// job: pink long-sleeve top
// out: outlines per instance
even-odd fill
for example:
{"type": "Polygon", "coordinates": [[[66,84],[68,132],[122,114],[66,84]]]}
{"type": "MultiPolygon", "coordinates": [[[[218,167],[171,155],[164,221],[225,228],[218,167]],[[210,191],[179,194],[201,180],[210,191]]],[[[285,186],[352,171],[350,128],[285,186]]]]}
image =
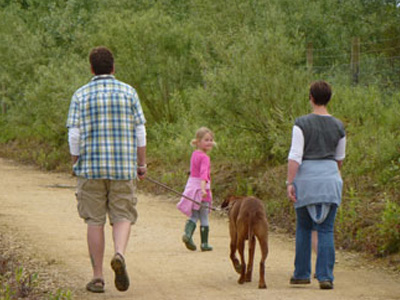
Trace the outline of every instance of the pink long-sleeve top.
{"type": "MultiPolygon", "coordinates": [[[[192,154],[190,166],[190,175],[188,180],[183,194],[199,203],[202,202],[209,202],[211,206],[212,198],[210,183],[211,179],[210,174],[210,159],[207,154],[199,150],[195,150],[192,154]],[[202,198],[201,187],[201,181],[206,180],[206,186],[207,196],[204,198],[202,198]]],[[[201,207],[193,202],[187,199],[182,197],[180,201],[177,205],[177,208],[183,213],[190,217],[192,213],[192,210],[197,210],[201,207]]]]}
{"type": "Polygon", "coordinates": [[[205,152],[199,150],[195,150],[192,154],[191,158],[190,169],[190,177],[199,178],[208,182],[210,182],[211,179],[210,174],[210,159],[205,152]]]}

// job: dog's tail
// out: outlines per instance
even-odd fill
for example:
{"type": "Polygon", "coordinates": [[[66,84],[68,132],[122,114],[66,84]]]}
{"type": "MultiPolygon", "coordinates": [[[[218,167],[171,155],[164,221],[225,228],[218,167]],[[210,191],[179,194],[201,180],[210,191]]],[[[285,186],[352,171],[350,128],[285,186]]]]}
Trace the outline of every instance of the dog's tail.
{"type": "Polygon", "coordinates": [[[254,236],[253,226],[252,222],[250,222],[248,228],[248,241],[250,242],[254,236]]]}
{"type": "Polygon", "coordinates": [[[254,226],[258,221],[264,217],[262,213],[258,211],[255,212],[250,215],[249,221],[250,220],[248,228],[248,240],[250,241],[256,234],[254,231],[254,226]]]}
{"type": "Polygon", "coordinates": [[[248,233],[248,241],[251,241],[254,237],[255,233],[253,229],[254,228],[254,224],[256,221],[258,212],[251,212],[249,218],[248,233]]]}

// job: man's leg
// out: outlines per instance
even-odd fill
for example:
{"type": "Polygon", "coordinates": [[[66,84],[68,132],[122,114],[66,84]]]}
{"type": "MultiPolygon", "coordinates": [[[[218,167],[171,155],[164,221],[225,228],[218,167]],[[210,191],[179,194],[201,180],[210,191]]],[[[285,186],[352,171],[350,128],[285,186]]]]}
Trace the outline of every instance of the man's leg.
{"type": "Polygon", "coordinates": [[[129,240],[131,228],[131,222],[129,221],[122,221],[114,224],[113,225],[113,230],[112,228],[115,253],[119,253],[123,255],[125,254],[126,248],[129,240]]]}
{"type": "Polygon", "coordinates": [[[110,221],[112,225],[112,233],[115,253],[125,254],[131,231],[131,227],[136,221],[137,217],[136,202],[137,204],[136,191],[136,186],[132,180],[111,180],[109,183],[109,187],[108,198],[109,196],[108,206],[110,221]]]}
{"type": "Polygon", "coordinates": [[[109,183],[108,205],[110,221],[112,225],[112,231],[115,253],[111,261],[111,266],[115,274],[115,287],[120,291],[124,291],[128,290],[130,284],[124,256],[130,236],[131,226],[136,222],[137,216],[136,206],[137,200],[135,193],[136,187],[132,180],[111,180],[109,183]]]}
{"type": "Polygon", "coordinates": [[[131,222],[129,221],[121,221],[113,224],[113,236],[115,253],[113,258],[111,262],[111,266],[115,273],[115,284],[116,288],[120,291],[124,291],[128,290],[130,283],[128,274],[126,268],[125,260],[124,255],[128,242],[130,234],[131,222]]]}
{"type": "Polygon", "coordinates": [[[91,281],[86,285],[86,289],[95,293],[100,293],[104,292],[103,267],[103,262],[105,246],[104,226],[106,218],[106,210],[107,192],[104,180],[95,180],[78,177],[77,184],[77,190],[76,195],[78,202],[78,211],[80,216],[87,224],[87,238],[88,250],[92,267],[93,277],[91,281]]]}
{"type": "Polygon", "coordinates": [[[93,272],[93,278],[103,278],[103,261],[105,245],[104,230],[104,226],[94,225],[88,225],[87,230],[87,236],[88,248],[92,266],[93,272]]]}

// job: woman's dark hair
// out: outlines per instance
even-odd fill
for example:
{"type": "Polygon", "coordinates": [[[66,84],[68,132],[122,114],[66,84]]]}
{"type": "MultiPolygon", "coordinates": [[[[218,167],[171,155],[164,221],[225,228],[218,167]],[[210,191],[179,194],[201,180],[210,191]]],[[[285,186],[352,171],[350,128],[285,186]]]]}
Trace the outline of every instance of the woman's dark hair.
{"type": "Polygon", "coordinates": [[[330,101],[332,93],[331,87],[327,82],[320,80],[322,81],[316,81],[311,84],[310,89],[310,94],[313,98],[316,105],[320,105],[326,106],[329,101],[330,101]]]}
{"type": "Polygon", "coordinates": [[[89,60],[95,75],[107,74],[111,74],[113,70],[114,62],[113,54],[112,53],[108,48],[100,46],[95,48],[91,50],[89,57],[89,60]]]}

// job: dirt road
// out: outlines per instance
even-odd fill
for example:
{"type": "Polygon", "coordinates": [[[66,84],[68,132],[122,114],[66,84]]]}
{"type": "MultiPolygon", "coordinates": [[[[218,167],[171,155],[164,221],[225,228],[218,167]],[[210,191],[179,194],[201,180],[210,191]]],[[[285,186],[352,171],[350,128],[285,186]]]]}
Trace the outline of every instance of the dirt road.
{"type": "MultiPolygon", "coordinates": [[[[138,223],[133,227],[132,234],[126,257],[131,280],[131,288],[125,293],[118,292],[113,285],[113,274],[109,266],[113,248],[111,242],[110,229],[107,225],[107,242],[105,260],[106,293],[99,295],[87,293],[84,288],[91,275],[85,237],[86,227],[77,215],[74,191],[70,186],[74,186],[75,179],[66,174],[55,174],[40,172],[32,168],[18,165],[6,160],[0,159],[0,232],[6,232],[23,241],[25,250],[35,259],[47,262],[49,272],[63,283],[63,288],[70,289],[74,294],[74,299],[144,299],[148,300],[169,299],[173,300],[188,299],[267,299],[271,300],[284,299],[337,299],[350,300],[354,299],[381,300],[400,299],[400,278],[364,264],[356,255],[337,252],[338,262],[335,271],[335,289],[330,291],[320,290],[317,281],[303,287],[292,287],[288,283],[293,267],[294,241],[285,236],[271,233],[269,242],[270,252],[266,265],[268,290],[257,290],[258,274],[258,247],[253,282],[242,285],[237,284],[238,277],[232,267],[228,257],[229,249],[228,224],[226,218],[213,214],[210,220],[210,242],[215,251],[205,253],[187,251],[181,242],[181,238],[185,217],[175,209],[176,199],[140,194],[138,207],[139,215],[138,223]]],[[[199,232],[195,231],[195,242],[199,245],[199,232]]]]}

